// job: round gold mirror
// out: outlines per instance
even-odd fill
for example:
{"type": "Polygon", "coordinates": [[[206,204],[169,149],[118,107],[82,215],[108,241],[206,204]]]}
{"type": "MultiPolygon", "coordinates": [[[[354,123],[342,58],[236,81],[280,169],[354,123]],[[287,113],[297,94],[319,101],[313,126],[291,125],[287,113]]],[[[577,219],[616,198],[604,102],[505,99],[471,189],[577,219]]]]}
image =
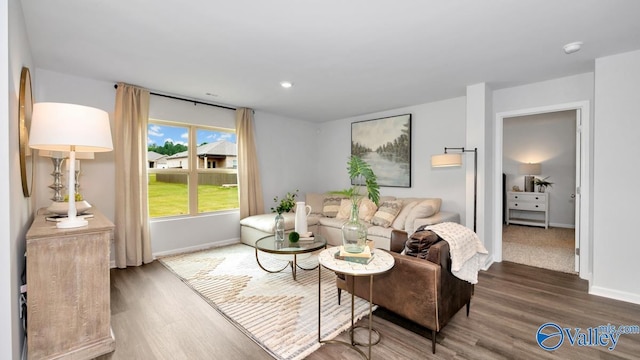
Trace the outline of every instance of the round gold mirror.
{"type": "Polygon", "coordinates": [[[29,148],[28,139],[31,122],[33,102],[30,73],[28,67],[23,67],[21,73],[19,99],[19,144],[20,166],[23,193],[25,197],[29,197],[31,193],[31,189],[33,177],[34,160],[34,151],[29,148]]]}

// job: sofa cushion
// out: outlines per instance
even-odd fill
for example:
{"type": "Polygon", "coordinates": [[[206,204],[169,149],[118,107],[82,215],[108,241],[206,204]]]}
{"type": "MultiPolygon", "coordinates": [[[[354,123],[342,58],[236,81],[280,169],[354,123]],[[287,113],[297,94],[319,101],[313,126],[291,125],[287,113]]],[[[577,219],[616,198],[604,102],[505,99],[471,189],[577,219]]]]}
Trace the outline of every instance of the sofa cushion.
{"type": "Polygon", "coordinates": [[[384,227],[389,227],[393,221],[402,209],[402,202],[397,200],[393,201],[383,201],[371,221],[371,224],[384,227]]]}
{"type": "Polygon", "coordinates": [[[319,225],[327,227],[336,228],[340,229],[342,226],[346,221],[345,219],[332,218],[326,217],[320,217],[318,220],[319,225]]]}
{"type": "Polygon", "coordinates": [[[359,208],[359,218],[366,222],[370,222],[371,220],[374,216],[377,211],[378,207],[377,206],[373,201],[368,198],[363,198],[361,201],[359,208]]]}
{"type": "Polygon", "coordinates": [[[314,214],[323,214],[323,210],[324,206],[323,202],[324,200],[324,195],[319,193],[307,193],[305,197],[305,203],[310,206],[311,206],[311,213],[314,214]]]}
{"type": "Polygon", "coordinates": [[[393,230],[393,228],[389,227],[376,226],[372,226],[367,229],[367,233],[368,237],[372,236],[373,237],[378,237],[389,238],[391,237],[391,233],[393,230]]]}
{"type": "Polygon", "coordinates": [[[436,213],[435,209],[431,200],[428,199],[416,204],[411,210],[406,219],[404,229],[407,232],[412,234],[415,229],[414,223],[416,219],[420,219],[429,217],[436,213]]]}
{"type": "Polygon", "coordinates": [[[340,205],[338,213],[337,213],[335,218],[338,219],[347,219],[350,217],[351,211],[351,204],[352,204],[351,200],[347,199],[342,199],[340,205]]]}
{"type": "Polygon", "coordinates": [[[408,216],[411,210],[417,205],[417,201],[415,201],[407,203],[406,201],[402,209],[396,218],[393,222],[391,226],[392,228],[400,230],[405,230],[405,223],[408,216]]]}
{"type": "Polygon", "coordinates": [[[341,202],[344,197],[330,195],[324,198],[323,203],[323,209],[322,214],[327,217],[335,218],[339,211],[341,202]]]}
{"type": "MultiPolygon", "coordinates": [[[[362,198],[360,202],[358,213],[358,218],[366,222],[370,222],[377,210],[377,207],[374,202],[367,198],[362,198]]],[[[336,218],[341,219],[349,219],[351,214],[351,206],[352,202],[348,199],[342,199],[340,206],[340,210],[336,216],[336,218]]]]}

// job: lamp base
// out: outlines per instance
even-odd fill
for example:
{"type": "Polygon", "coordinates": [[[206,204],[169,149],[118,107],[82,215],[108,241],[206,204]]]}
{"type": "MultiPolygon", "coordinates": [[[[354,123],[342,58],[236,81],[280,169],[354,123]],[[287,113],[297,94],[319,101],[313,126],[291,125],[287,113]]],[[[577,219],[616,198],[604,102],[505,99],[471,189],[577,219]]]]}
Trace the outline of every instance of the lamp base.
{"type": "Polygon", "coordinates": [[[80,218],[75,218],[71,219],[67,219],[62,221],[57,222],[56,226],[58,227],[56,228],[63,228],[65,229],[70,228],[74,228],[86,226],[88,225],[88,221],[84,219],[80,218]]]}
{"type": "Polygon", "coordinates": [[[524,179],[524,191],[527,192],[534,192],[534,176],[525,176],[524,179]]]}

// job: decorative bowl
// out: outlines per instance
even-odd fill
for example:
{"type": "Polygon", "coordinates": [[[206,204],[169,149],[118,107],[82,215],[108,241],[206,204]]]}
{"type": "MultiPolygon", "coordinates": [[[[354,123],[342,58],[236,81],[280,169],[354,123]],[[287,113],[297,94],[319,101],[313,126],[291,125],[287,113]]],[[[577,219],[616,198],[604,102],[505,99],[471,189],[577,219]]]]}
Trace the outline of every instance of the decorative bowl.
{"type": "MultiPolygon", "coordinates": [[[[54,202],[46,209],[51,213],[59,215],[64,215],[68,214],[68,202],[54,202]]],[[[92,207],[88,202],[83,200],[84,201],[77,201],[75,202],[77,214],[81,214],[88,210],[92,207]]]]}

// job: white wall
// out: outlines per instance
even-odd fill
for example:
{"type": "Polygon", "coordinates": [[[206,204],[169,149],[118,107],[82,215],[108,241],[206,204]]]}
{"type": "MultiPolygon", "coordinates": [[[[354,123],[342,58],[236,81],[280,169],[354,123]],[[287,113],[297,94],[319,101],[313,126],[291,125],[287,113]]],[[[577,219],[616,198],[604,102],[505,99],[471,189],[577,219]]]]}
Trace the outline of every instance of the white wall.
{"type": "Polygon", "coordinates": [[[640,126],[638,119],[638,107],[640,103],[640,51],[596,59],[595,94],[596,98],[595,115],[594,194],[593,202],[594,208],[593,228],[594,232],[594,267],[592,292],[604,296],[640,303],[640,285],[638,263],[640,252],[640,241],[638,241],[638,203],[640,203],[640,194],[636,189],[640,173],[637,168],[640,157],[640,148],[637,143],[640,126]]]}
{"type": "Polygon", "coordinates": [[[18,102],[21,68],[25,66],[30,68],[32,80],[35,79],[34,70],[23,18],[20,1],[2,1],[0,8],[0,40],[2,52],[1,60],[2,68],[9,69],[0,75],[3,90],[0,99],[0,110],[3,115],[3,124],[9,124],[0,127],[0,155],[0,173],[2,178],[0,190],[0,198],[5,200],[0,206],[1,231],[0,236],[0,274],[0,308],[2,321],[0,323],[0,359],[17,359],[20,355],[24,339],[18,307],[20,279],[24,268],[25,234],[32,221],[33,215],[33,198],[23,198],[20,172],[18,136],[18,102]]]}
{"type": "Polygon", "coordinates": [[[316,169],[317,189],[322,192],[347,188],[350,184],[346,164],[350,154],[351,122],[367,120],[408,113],[412,113],[411,156],[412,188],[381,187],[381,194],[402,197],[439,197],[443,199],[442,210],[456,212],[461,215],[461,221],[464,225],[466,220],[465,205],[465,168],[430,168],[431,155],[443,153],[444,147],[460,147],[465,145],[466,97],[459,97],[446,100],[402,108],[323,123],[320,129],[320,143],[318,147],[319,156],[316,169]]]}
{"type": "MultiPolygon", "coordinates": [[[[467,214],[473,214],[474,191],[477,199],[476,232],[489,254],[484,267],[488,267],[494,260],[493,227],[491,213],[493,201],[493,160],[493,134],[492,91],[486,83],[481,83],[467,86],[466,117],[466,148],[477,148],[477,192],[473,186],[474,170],[473,166],[467,166],[466,173],[466,208],[467,214]]],[[[467,218],[467,227],[473,227],[473,219],[467,218]]],[[[467,164],[474,164],[471,159],[467,164]]]]}
{"type": "Polygon", "coordinates": [[[270,208],[276,205],[273,200],[276,195],[280,199],[288,192],[299,190],[299,200],[304,201],[305,192],[316,192],[321,187],[319,179],[316,175],[319,169],[318,160],[325,156],[320,149],[320,144],[324,136],[321,132],[319,124],[288,118],[259,111],[255,112],[256,148],[262,182],[265,214],[270,212],[270,208]]]}
{"type": "Polygon", "coordinates": [[[523,163],[540,163],[542,172],[537,178],[549,177],[548,181],[554,182],[552,186],[545,191],[549,194],[549,220],[552,226],[571,227],[575,226],[575,201],[570,195],[575,193],[576,141],[576,111],[565,111],[517,117],[505,119],[503,129],[503,171],[506,175],[506,188],[509,192],[515,184],[524,190],[524,176],[518,173],[519,165],[523,163]]]}

